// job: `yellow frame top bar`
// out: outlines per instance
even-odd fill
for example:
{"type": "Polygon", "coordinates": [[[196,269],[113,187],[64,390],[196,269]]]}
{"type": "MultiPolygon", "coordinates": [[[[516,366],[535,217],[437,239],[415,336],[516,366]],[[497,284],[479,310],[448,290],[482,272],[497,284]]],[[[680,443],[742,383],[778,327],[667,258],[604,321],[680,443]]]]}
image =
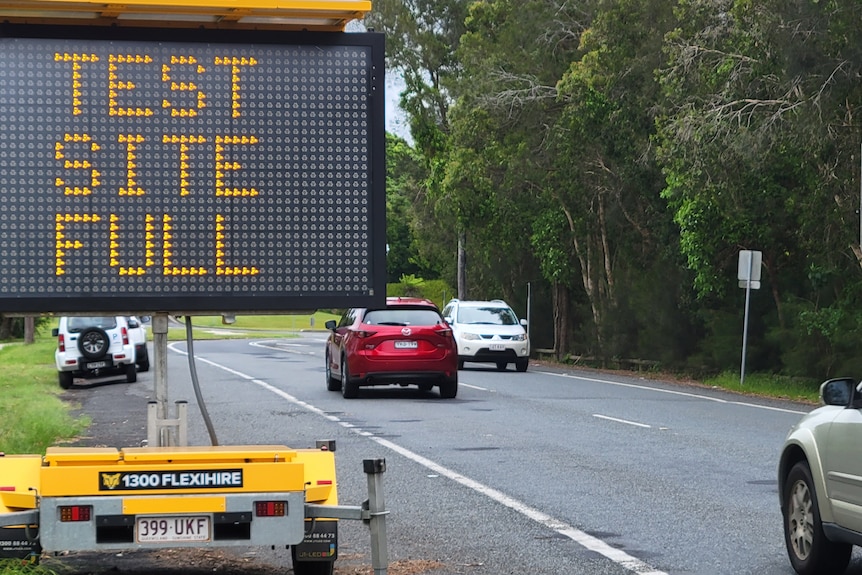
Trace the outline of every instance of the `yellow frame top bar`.
{"type": "Polygon", "coordinates": [[[173,27],[194,27],[328,31],[343,31],[350,20],[361,20],[371,9],[371,0],[121,0],[114,2],[94,0],[0,0],[0,18],[13,22],[34,23],[55,23],[98,24],[173,27]]]}

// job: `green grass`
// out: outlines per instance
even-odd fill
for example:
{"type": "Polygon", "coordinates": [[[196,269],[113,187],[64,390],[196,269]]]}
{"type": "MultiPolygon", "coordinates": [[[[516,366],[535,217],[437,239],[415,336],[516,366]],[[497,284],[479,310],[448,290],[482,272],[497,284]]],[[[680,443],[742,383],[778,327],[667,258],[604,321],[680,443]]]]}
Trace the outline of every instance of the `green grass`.
{"type": "MultiPolygon", "coordinates": [[[[0,351],[0,396],[0,451],[7,453],[44,453],[47,447],[74,437],[84,431],[90,424],[87,418],[74,419],[69,414],[70,406],[57,397],[61,394],[54,361],[55,338],[50,335],[50,329],[43,329],[32,346],[17,342],[4,343],[0,351]]],[[[223,325],[220,316],[193,316],[192,323],[195,340],[258,337],[291,337],[296,330],[313,328],[324,329],[323,325],[327,319],[338,319],[336,315],[324,312],[317,312],[312,315],[284,315],[238,316],[233,325],[223,325]]],[[[170,327],[168,337],[172,341],[185,340],[185,327],[170,327]]]]}
{"type": "Polygon", "coordinates": [[[89,426],[88,418],[73,419],[68,413],[69,407],[58,396],[60,392],[53,355],[56,344],[54,338],[42,336],[33,345],[24,345],[20,343],[6,344],[0,350],[0,412],[3,416],[0,420],[0,451],[14,454],[43,453],[47,447],[61,440],[74,437],[89,426]]]}
{"type": "Polygon", "coordinates": [[[56,575],[56,572],[43,566],[27,563],[26,561],[10,559],[0,559],[0,575],[56,575]]]}
{"type": "Polygon", "coordinates": [[[735,373],[726,372],[715,377],[709,378],[703,381],[704,385],[710,386],[746,394],[798,401],[819,403],[819,386],[820,382],[808,379],[766,374],[749,374],[745,376],[744,382],[740,384],[740,373],[735,373]]]}
{"type": "MultiPolygon", "coordinates": [[[[197,338],[197,328],[212,328],[219,331],[225,331],[240,332],[244,331],[255,332],[266,331],[273,332],[294,331],[310,329],[323,330],[325,322],[330,319],[339,320],[339,316],[330,313],[318,311],[313,314],[281,315],[272,315],[236,316],[234,324],[223,324],[221,316],[192,316],[192,323],[197,338]]],[[[176,331],[184,332],[184,328],[178,327],[171,327],[169,333],[176,331]]],[[[202,334],[207,332],[202,329],[202,334]]]]}

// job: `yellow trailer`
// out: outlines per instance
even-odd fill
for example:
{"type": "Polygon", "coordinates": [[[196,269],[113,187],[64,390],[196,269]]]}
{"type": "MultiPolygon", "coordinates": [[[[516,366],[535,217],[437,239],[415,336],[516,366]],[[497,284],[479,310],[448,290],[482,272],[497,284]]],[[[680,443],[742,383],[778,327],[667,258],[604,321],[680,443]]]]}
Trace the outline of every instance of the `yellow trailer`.
{"type": "MultiPolygon", "coordinates": [[[[376,477],[386,469],[382,462],[366,462],[371,497],[364,507],[338,506],[333,442],[325,441],[316,449],[293,449],[280,445],[188,447],[98,448],[50,447],[44,455],[0,455],[0,547],[8,557],[38,556],[40,552],[130,550],[156,548],[256,546],[290,547],[296,574],[329,574],[337,555],[337,518],[381,522],[386,514],[376,477]]],[[[379,540],[381,525],[372,528],[373,547],[380,548],[379,540]]]]}

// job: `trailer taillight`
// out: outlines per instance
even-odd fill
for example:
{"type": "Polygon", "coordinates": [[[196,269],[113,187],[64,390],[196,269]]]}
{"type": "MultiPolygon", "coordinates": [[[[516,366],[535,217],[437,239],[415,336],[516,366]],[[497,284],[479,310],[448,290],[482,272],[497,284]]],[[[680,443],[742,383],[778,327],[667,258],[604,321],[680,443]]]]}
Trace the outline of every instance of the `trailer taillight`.
{"type": "Polygon", "coordinates": [[[259,517],[281,517],[286,515],[286,503],[283,501],[257,501],[255,504],[255,515],[259,517]]]}
{"type": "Polygon", "coordinates": [[[86,505],[74,505],[70,506],[59,506],[60,516],[60,522],[75,522],[90,521],[91,518],[92,506],[86,505]]]}

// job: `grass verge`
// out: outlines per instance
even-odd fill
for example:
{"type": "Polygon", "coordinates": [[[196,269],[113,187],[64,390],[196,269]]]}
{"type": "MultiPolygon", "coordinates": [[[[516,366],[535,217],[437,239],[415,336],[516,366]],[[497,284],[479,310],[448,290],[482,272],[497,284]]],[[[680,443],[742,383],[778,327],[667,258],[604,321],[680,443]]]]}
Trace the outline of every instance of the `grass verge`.
{"type": "MultiPolygon", "coordinates": [[[[47,447],[76,436],[87,428],[89,420],[85,418],[73,419],[68,414],[69,406],[61,400],[53,354],[57,342],[46,328],[38,335],[34,344],[26,346],[19,342],[5,343],[0,349],[0,367],[3,375],[0,379],[0,441],[0,451],[7,453],[44,453],[47,447]]],[[[322,327],[326,320],[339,317],[325,312],[317,312],[312,315],[260,316],[238,316],[234,324],[222,325],[220,316],[196,316],[192,318],[193,332],[195,340],[258,337],[291,337],[296,330],[322,327]]],[[[174,341],[185,340],[185,326],[169,327],[168,339],[174,341]]]]}
{"type": "Polygon", "coordinates": [[[0,451],[7,453],[44,453],[46,448],[60,440],[74,437],[89,426],[89,420],[85,417],[74,419],[68,415],[68,406],[61,399],[53,355],[55,346],[55,339],[42,337],[33,345],[5,344],[0,350],[0,364],[3,374],[0,380],[0,412],[3,416],[0,420],[0,451]]]}
{"type": "Polygon", "coordinates": [[[709,378],[703,381],[704,385],[744,394],[811,403],[819,403],[819,382],[809,379],[767,374],[751,374],[745,376],[744,382],[740,383],[740,373],[735,373],[726,372],[715,377],[709,378]]]}

